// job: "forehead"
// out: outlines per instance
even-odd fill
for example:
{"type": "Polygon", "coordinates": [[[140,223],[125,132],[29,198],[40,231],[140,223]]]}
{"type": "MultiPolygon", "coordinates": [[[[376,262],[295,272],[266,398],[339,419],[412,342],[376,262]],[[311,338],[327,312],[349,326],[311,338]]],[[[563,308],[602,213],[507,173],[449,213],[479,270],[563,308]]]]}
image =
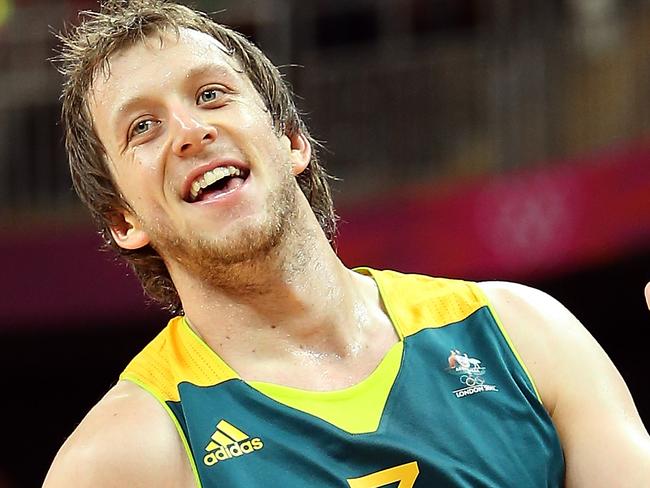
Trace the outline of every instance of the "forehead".
{"type": "Polygon", "coordinates": [[[173,31],[161,31],[116,52],[109,57],[104,68],[97,71],[92,83],[90,93],[94,104],[106,99],[107,94],[115,103],[115,97],[138,90],[145,80],[163,84],[171,79],[186,76],[194,69],[211,67],[235,78],[245,78],[243,71],[236,60],[222,43],[208,34],[186,28],[180,28],[177,33],[173,31]]]}
{"type": "Polygon", "coordinates": [[[134,57],[147,57],[151,61],[158,59],[165,61],[180,55],[189,62],[192,58],[199,59],[206,59],[227,64],[233,68],[239,69],[229,50],[218,40],[208,34],[187,28],[179,28],[177,32],[170,29],[155,32],[145,38],[123,49],[119,50],[108,59],[109,66],[119,65],[129,61],[134,57]]]}

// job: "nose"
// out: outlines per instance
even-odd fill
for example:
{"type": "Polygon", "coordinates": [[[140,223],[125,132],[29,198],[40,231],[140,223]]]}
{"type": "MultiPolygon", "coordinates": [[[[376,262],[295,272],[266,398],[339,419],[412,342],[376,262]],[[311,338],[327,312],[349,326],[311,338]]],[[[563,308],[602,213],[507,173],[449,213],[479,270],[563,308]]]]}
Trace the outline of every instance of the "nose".
{"type": "Polygon", "coordinates": [[[204,122],[194,114],[177,106],[172,111],[170,115],[170,126],[172,134],[172,149],[175,154],[182,157],[186,157],[195,155],[199,153],[208,145],[215,141],[217,137],[217,129],[213,126],[204,122]]]}

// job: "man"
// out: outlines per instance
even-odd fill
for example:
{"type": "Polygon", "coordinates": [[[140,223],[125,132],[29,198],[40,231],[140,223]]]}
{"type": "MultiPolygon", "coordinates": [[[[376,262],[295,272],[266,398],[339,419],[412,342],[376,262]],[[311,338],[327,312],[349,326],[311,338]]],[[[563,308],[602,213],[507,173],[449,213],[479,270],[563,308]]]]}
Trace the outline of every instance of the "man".
{"type": "Polygon", "coordinates": [[[93,408],[58,453],[45,482],[45,487],[159,486],[241,486],[461,487],[550,486],[629,487],[650,486],[650,440],[623,381],[601,348],[566,309],[542,292],[511,283],[470,283],[344,267],[330,245],[335,222],[325,176],[314,153],[315,146],[275,68],[255,47],[233,32],[184,7],[156,0],[104,2],[102,13],[90,15],[78,29],[65,38],[61,61],[66,79],[63,116],[74,184],[111,244],[131,262],[149,294],[180,314],[126,369],[117,385],[93,408]]]}

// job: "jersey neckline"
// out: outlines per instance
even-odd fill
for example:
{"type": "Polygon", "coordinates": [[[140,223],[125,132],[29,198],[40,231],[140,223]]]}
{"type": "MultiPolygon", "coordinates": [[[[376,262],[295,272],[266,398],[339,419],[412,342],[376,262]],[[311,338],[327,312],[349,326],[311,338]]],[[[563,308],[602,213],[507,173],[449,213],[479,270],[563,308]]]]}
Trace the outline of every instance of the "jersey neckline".
{"type": "Polygon", "coordinates": [[[388,294],[378,279],[379,272],[367,267],[358,267],[351,270],[357,273],[369,276],[374,282],[377,287],[381,303],[394,330],[398,337],[397,341],[391,346],[371,372],[364,378],[358,382],[344,388],[329,390],[311,390],[289,386],[271,382],[252,380],[246,380],[219,355],[216,351],[212,349],[192,327],[186,317],[182,316],[181,325],[202,348],[208,351],[209,356],[213,357],[223,369],[227,370],[231,379],[237,379],[257,390],[262,392],[267,391],[284,396],[295,397],[299,395],[307,395],[324,399],[328,397],[333,398],[342,398],[356,393],[361,390],[369,388],[368,384],[375,385],[378,376],[385,375],[395,378],[398,374],[403,352],[403,345],[404,335],[395,315],[391,311],[390,301],[386,299],[388,294]],[[394,358],[396,349],[399,349],[398,360],[394,358]]]}

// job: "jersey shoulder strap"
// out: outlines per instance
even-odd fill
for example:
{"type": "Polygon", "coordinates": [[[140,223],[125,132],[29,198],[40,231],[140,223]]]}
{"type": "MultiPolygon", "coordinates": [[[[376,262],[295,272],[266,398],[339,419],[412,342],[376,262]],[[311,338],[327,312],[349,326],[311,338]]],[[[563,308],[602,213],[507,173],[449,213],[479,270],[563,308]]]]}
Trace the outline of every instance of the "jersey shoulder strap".
{"type": "Polygon", "coordinates": [[[479,309],[489,305],[486,298],[476,283],[466,281],[432,277],[414,274],[404,274],[393,271],[379,271],[366,268],[361,268],[356,271],[373,277],[378,286],[387,311],[393,320],[398,332],[403,338],[414,334],[425,328],[439,328],[465,319],[479,309]]]}
{"type": "Polygon", "coordinates": [[[212,386],[231,379],[238,378],[237,374],[192,331],[184,318],[180,316],[171,319],[167,326],[129,363],[124,371],[120,376],[120,380],[127,380],[138,384],[150,392],[162,402],[178,402],[180,398],[178,386],[181,382],[189,382],[198,386],[212,386]]]}

